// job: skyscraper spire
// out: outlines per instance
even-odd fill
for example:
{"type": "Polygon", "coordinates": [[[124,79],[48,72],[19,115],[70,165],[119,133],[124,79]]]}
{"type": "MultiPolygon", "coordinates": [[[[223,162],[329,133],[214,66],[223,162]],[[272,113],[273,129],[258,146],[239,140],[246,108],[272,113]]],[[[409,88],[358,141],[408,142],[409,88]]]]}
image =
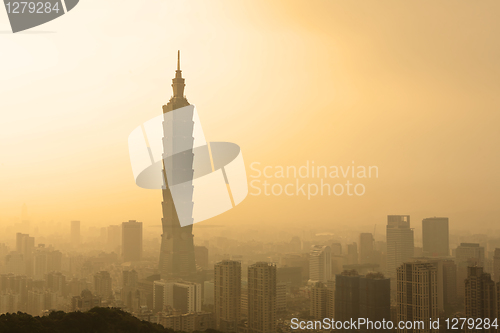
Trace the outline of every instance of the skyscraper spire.
{"type": "MultiPolygon", "coordinates": [[[[184,94],[185,80],[182,76],[182,72],[180,68],[180,50],[178,50],[178,54],[177,69],[175,73],[175,77],[172,81],[173,94],[173,98],[181,99],[185,99],[184,94]]],[[[180,107],[184,106],[189,105],[189,104],[186,99],[185,104],[180,107]]]]}

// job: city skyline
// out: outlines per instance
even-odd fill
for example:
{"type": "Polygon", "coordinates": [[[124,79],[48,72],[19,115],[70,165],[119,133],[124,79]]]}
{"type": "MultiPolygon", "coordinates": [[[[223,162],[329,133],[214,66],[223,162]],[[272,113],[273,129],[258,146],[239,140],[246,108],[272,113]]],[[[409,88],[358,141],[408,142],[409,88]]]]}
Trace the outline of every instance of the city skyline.
{"type": "Polygon", "coordinates": [[[489,15],[499,4],[488,0],[480,5],[424,2],[415,11],[412,4],[363,4],[378,14],[373,16],[360,11],[356,3],[329,3],[317,1],[310,5],[278,1],[271,3],[256,1],[247,7],[222,0],[194,5],[167,2],[140,6],[140,16],[128,6],[122,6],[131,18],[98,19],[91,28],[83,32],[75,27],[84,23],[85,7],[72,13],[72,20],[57,20],[75,34],[75,41],[67,42],[62,34],[3,36],[6,50],[0,57],[5,78],[0,106],[4,116],[0,129],[3,154],[0,161],[0,183],[7,194],[0,202],[0,223],[16,222],[23,202],[30,206],[31,222],[79,220],[98,226],[113,218],[118,222],[134,218],[148,225],[158,225],[161,215],[153,204],[159,193],[137,189],[131,180],[125,137],[138,124],[158,114],[158,106],[168,102],[169,79],[177,49],[183,49],[184,72],[190,81],[187,93],[200,108],[200,116],[210,140],[238,142],[244,149],[247,171],[253,161],[268,165],[300,166],[311,160],[320,165],[374,165],[379,167],[379,179],[369,179],[364,197],[316,197],[313,201],[304,198],[251,196],[237,209],[205,223],[268,223],[253,215],[257,209],[276,224],[313,222],[318,225],[350,223],[360,225],[371,219],[382,222],[389,212],[409,214],[419,219],[431,216],[447,216],[461,229],[479,219],[485,227],[493,225],[497,211],[495,199],[499,195],[498,156],[486,153],[499,145],[495,128],[498,100],[494,74],[499,65],[493,55],[498,22],[489,15]],[[22,66],[14,66],[17,52],[31,49],[43,41],[51,46],[34,58],[28,56],[22,66]],[[98,36],[119,36],[120,43],[108,44],[98,36]],[[412,201],[399,195],[401,187],[410,190],[412,201]],[[142,21],[146,16],[150,28],[145,39],[142,21]],[[54,100],[47,87],[64,92],[54,100]],[[469,15],[471,7],[481,13],[481,20],[469,15]],[[469,17],[467,30],[456,17],[469,17]],[[15,89],[28,93],[34,99],[23,99],[15,89]],[[179,29],[185,19],[192,23],[189,29],[179,29]],[[318,19],[313,21],[300,15],[305,11],[318,19]],[[252,22],[258,14],[262,25],[254,27],[252,22]],[[304,137],[313,144],[313,149],[305,149],[304,137]],[[56,54],[60,54],[61,66],[55,66],[56,54]],[[78,164],[70,163],[77,157],[85,161],[78,164]],[[279,129],[274,125],[281,122],[286,130],[279,129]],[[457,16],[446,15],[450,7],[457,16]],[[34,149],[34,141],[45,149],[34,149]],[[346,19],[343,13],[353,14],[352,19],[346,19]],[[387,20],[378,20],[383,12],[387,20]],[[228,15],[221,16],[222,7],[228,15]],[[80,93],[89,97],[81,100],[80,93]]]}

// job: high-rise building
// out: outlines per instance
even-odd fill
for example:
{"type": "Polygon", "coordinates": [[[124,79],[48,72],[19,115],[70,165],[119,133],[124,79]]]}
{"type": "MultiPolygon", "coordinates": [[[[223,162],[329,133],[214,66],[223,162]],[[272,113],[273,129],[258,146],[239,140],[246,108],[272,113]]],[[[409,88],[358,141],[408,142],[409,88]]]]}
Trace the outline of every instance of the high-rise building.
{"type": "Polygon", "coordinates": [[[398,332],[410,333],[437,332],[429,327],[429,320],[436,321],[439,313],[438,304],[438,270],[437,263],[415,261],[403,263],[397,270],[397,322],[401,321],[414,323],[418,322],[420,326],[414,326],[413,330],[407,329],[398,329],[398,332]]]}
{"type": "MultiPolygon", "coordinates": [[[[163,216],[162,221],[162,227],[163,229],[159,264],[159,268],[162,278],[177,278],[182,277],[187,278],[193,275],[196,271],[192,224],[182,227],[178,217],[171,192],[167,185],[162,191],[163,198],[162,207],[163,216]]],[[[163,113],[165,114],[176,109],[190,105],[184,94],[185,80],[182,76],[182,72],[180,68],[180,51],[179,53],[176,73],[175,77],[172,81],[173,95],[167,105],[163,105],[163,113]]],[[[176,137],[168,138],[173,145],[187,139],[184,137],[176,137]]],[[[172,174],[179,172],[185,173],[184,167],[180,166],[180,170],[174,165],[172,165],[172,174]]],[[[191,114],[191,119],[186,119],[186,125],[191,126],[191,130],[194,125],[191,114]]],[[[185,202],[184,205],[192,210],[193,202],[185,202]]],[[[185,186],[193,186],[188,182],[184,182],[185,186]]],[[[193,159],[193,152],[189,158],[193,159]]]]}
{"type": "Polygon", "coordinates": [[[216,264],[214,270],[214,301],[215,305],[214,307],[216,326],[219,331],[224,332],[237,332],[241,314],[241,264],[239,261],[225,260],[216,264]]]}
{"type": "Polygon", "coordinates": [[[456,249],[455,254],[456,258],[457,272],[457,294],[458,302],[462,303],[464,301],[465,291],[465,280],[467,277],[467,267],[472,266],[483,266],[485,258],[484,248],[477,243],[461,243],[456,249]]]}
{"type": "MultiPolygon", "coordinates": [[[[483,322],[487,317],[491,324],[497,315],[496,308],[497,297],[495,284],[489,273],[484,273],[482,267],[473,266],[467,268],[468,276],[465,282],[465,318],[479,318],[483,322]]],[[[496,328],[490,326],[489,328],[481,327],[481,329],[470,329],[466,324],[466,332],[497,332],[496,328]]]]}
{"type": "Polygon", "coordinates": [[[81,240],[80,225],[80,221],[71,221],[71,241],[73,245],[79,245],[81,240]]]}
{"type": "Polygon", "coordinates": [[[201,312],[201,285],[196,283],[183,281],[176,282],[162,279],[154,281],[153,290],[153,308],[155,312],[162,312],[167,309],[180,311],[182,314],[201,312]]]}
{"type": "MultiPolygon", "coordinates": [[[[359,314],[360,318],[365,318],[372,322],[379,322],[391,320],[390,305],[391,305],[390,294],[390,278],[385,278],[382,273],[367,273],[366,276],[360,278],[359,283],[360,290],[359,293],[359,314]]],[[[376,327],[371,327],[367,325],[367,326],[360,327],[360,332],[372,332],[374,331],[381,332],[385,331],[376,327]]]]}
{"type": "Polygon", "coordinates": [[[372,234],[370,233],[361,233],[360,236],[360,247],[359,260],[360,264],[363,264],[374,263],[374,239],[372,234]]]}
{"type": "Polygon", "coordinates": [[[289,284],[285,282],[278,282],[277,280],[276,295],[276,309],[277,313],[282,313],[286,311],[287,307],[287,291],[289,284]]]}
{"type": "Polygon", "coordinates": [[[123,280],[123,284],[121,292],[121,298],[127,308],[131,311],[137,311],[140,306],[140,302],[141,294],[138,288],[138,275],[137,271],[133,270],[124,270],[122,273],[123,280]]]}
{"type": "Polygon", "coordinates": [[[124,262],[135,261],[140,261],[142,258],[143,244],[142,246],[143,238],[143,227],[142,222],[138,222],[134,220],[130,220],[127,222],[122,222],[122,254],[124,262]]]}
{"type": "Polygon", "coordinates": [[[203,304],[206,305],[214,305],[215,284],[213,281],[212,281],[204,281],[203,288],[203,304]]]}
{"type": "Polygon", "coordinates": [[[58,294],[62,296],[66,296],[66,277],[60,272],[51,272],[46,275],[45,280],[46,285],[47,289],[58,294]]]}
{"type": "MultiPolygon", "coordinates": [[[[438,261],[438,272],[439,284],[442,285],[443,301],[442,309],[445,313],[451,315],[454,310],[457,303],[457,266],[453,260],[449,259],[443,259],[438,261]]],[[[442,288],[438,288],[439,290],[442,288]]]]}
{"type": "Polygon", "coordinates": [[[387,272],[390,277],[395,277],[397,268],[414,256],[414,234],[413,229],[410,228],[410,215],[388,215],[388,222],[386,230],[387,244],[387,272]]]}
{"type": "Polygon", "coordinates": [[[317,282],[321,282],[326,283],[331,277],[331,250],[329,246],[317,245],[312,247],[309,259],[309,279],[312,283],[317,282]]]}
{"type": "Polygon", "coordinates": [[[96,273],[94,276],[94,284],[95,294],[98,296],[102,297],[102,299],[107,299],[113,295],[112,284],[112,279],[109,272],[107,271],[103,271],[96,273]]]}
{"type": "Polygon", "coordinates": [[[334,299],[333,295],[334,291],[334,288],[329,287],[321,282],[316,282],[311,290],[310,303],[310,315],[316,320],[322,320],[325,318],[334,318],[334,299]]]}
{"type": "Polygon", "coordinates": [[[335,306],[334,304],[335,312],[334,320],[341,321],[349,321],[355,318],[360,318],[359,314],[360,308],[360,275],[354,270],[349,270],[335,276],[335,306]]]}
{"type": "Polygon", "coordinates": [[[196,313],[201,312],[201,302],[202,298],[201,289],[201,285],[197,283],[191,282],[178,282],[173,285],[173,291],[174,309],[181,311],[181,313],[196,313]]]}
{"type": "Polygon", "coordinates": [[[260,262],[253,265],[249,266],[248,271],[248,333],[276,333],[276,287],[277,283],[276,276],[276,265],[271,263],[264,262],[260,262]]]}
{"type": "Polygon", "coordinates": [[[434,218],[429,218],[423,219],[422,224],[423,255],[430,257],[444,257],[449,256],[449,223],[448,218],[432,217],[434,218]]]}
{"type": "Polygon", "coordinates": [[[35,280],[43,280],[44,276],[48,273],[48,257],[49,251],[45,248],[44,244],[39,244],[35,251],[33,255],[33,276],[35,280]]]}

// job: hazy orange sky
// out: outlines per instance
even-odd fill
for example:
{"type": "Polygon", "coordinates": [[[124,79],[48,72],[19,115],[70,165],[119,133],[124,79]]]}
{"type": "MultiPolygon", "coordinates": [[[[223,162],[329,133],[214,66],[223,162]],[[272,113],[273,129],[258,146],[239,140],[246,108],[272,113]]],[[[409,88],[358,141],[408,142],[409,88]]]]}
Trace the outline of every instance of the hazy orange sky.
{"type": "Polygon", "coordinates": [[[0,9],[0,221],[7,222],[20,217],[22,203],[27,203],[32,221],[68,221],[78,219],[88,225],[103,226],[133,219],[159,225],[161,216],[161,191],[140,189],[135,185],[128,156],[127,137],[136,126],[160,113],[170,97],[178,48],[181,52],[187,99],[197,107],[208,140],[239,143],[247,166],[256,161],[266,165],[304,165],[308,160],[320,165],[377,165],[380,177],[366,182],[366,194],[361,197],[285,197],[249,196],[240,206],[206,223],[298,223],[324,225],[385,223],[386,214],[411,214],[413,221],[430,216],[449,216],[451,224],[489,225],[496,222],[500,190],[499,117],[500,97],[500,29],[498,1],[398,1],[324,0],[182,1],[83,0],[70,14],[24,33],[11,34],[6,13],[0,9]]]}

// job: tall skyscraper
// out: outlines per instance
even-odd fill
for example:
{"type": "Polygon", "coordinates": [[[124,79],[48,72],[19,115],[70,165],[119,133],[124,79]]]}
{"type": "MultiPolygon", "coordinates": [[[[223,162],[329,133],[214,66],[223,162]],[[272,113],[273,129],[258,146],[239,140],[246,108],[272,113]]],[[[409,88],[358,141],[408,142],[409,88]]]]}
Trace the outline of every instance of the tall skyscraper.
{"type": "Polygon", "coordinates": [[[319,282],[326,283],[331,277],[331,251],[330,246],[316,245],[312,247],[309,259],[309,278],[311,282],[319,282]]]}
{"type": "Polygon", "coordinates": [[[434,218],[429,218],[423,219],[422,224],[423,255],[431,257],[442,257],[449,256],[449,223],[448,218],[432,217],[434,218]]]}
{"type": "Polygon", "coordinates": [[[359,261],[361,264],[374,263],[374,259],[375,259],[373,254],[374,248],[374,239],[372,234],[370,233],[361,233],[360,236],[360,246],[359,261]]]}
{"type": "Polygon", "coordinates": [[[214,307],[216,326],[219,331],[229,333],[238,331],[238,325],[240,320],[241,314],[241,263],[238,261],[225,260],[216,264],[214,270],[214,291],[215,297],[214,301],[215,305],[214,307]]]}
{"type": "Polygon", "coordinates": [[[73,245],[79,245],[81,240],[80,227],[80,221],[71,221],[71,241],[73,245]]]}
{"type": "Polygon", "coordinates": [[[123,260],[127,262],[130,261],[140,261],[142,257],[142,252],[143,248],[142,244],[143,238],[142,222],[138,222],[134,220],[130,220],[130,221],[122,223],[122,252],[123,260]]]}
{"type": "Polygon", "coordinates": [[[395,277],[397,268],[414,256],[414,234],[413,229],[410,228],[410,215],[388,215],[388,222],[386,230],[387,244],[387,271],[390,277],[395,277]]]}
{"type": "Polygon", "coordinates": [[[432,330],[429,326],[429,320],[436,320],[439,314],[438,303],[438,268],[436,263],[414,261],[416,262],[407,262],[398,268],[397,273],[397,322],[404,321],[419,322],[423,322],[423,326],[416,327],[412,330],[398,328],[398,332],[411,333],[436,332],[439,330],[432,330]]]}
{"type": "Polygon", "coordinates": [[[277,282],[276,265],[265,262],[260,262],[248,267],[248,333],[276,333],[276,290],[277,282]]]}
{"type": "MultiPolygon", "coordinates": [[[[162,221],[163,232],[162,237],[159,267],[162,279],[183,277],[186,278],[193,275],[196,271],[192,224],[181,227],[177,214],[171,192],[167,184],[162,191],[163,198],[162,207],[163,216],[162,221]]],[[[184,94],[185,80],[182,76],[182,72],[180,68],[180,51],[179,53],[176,74],[172,84],[173,94],[167,105],[163,105],[163,114],[167,113],[176,109],[190,105],[184,94]]],[[[181,173],[187,173],[183,166],[176,166],[172,161],[172,174],[181,173]]],[[[179,141],[186,140],[186,138],[173,136],[172,138],[164,138],[164,145],[166,140],[171,140],[171,145],[179,141]]],[[[194,125],[191,114],[191,119],[186,119],[186,126],[191,126],[191,132],[194,125]]],[[[186,155],[192,162],[194,154],[188,151],[186,155]]],[[[193,202],[185,202],[184,204],[192,208],[193,202]]],[[[185,186],[191,186],[188,181],[185,186]]]]}
{"type": "Polygon", "coordinates": [[[456,257],[457,271],[457,290],[458,302],[463,302],[465,294],[465,280],[467,277],[467,267],[472,266],[483,266],[485,257],[484,248],[477,243],[461,243],[457,248],[455,253],[456,257]]]}
{"type": "MultiPolygon", "coordinates": [[[[465,318],[479,318],[483,320],[487,318],[492,322],[497,317],[496,306],[497,299],[495,283],[491,278],[490,274],[484,273],[482,267],[473,266],[467,268],[468,272],[468,276],[465,282],[465,318]]],[[[470,329],[466,324],[466,332],[498,332],[494,327],[479,329],[470,329]]]]}

